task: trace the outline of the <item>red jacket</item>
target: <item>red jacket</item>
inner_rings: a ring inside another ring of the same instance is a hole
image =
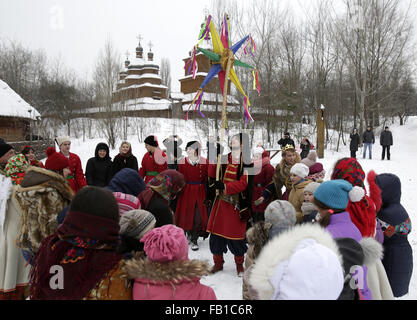
[[[207,196],[206,190],[208,178],[208,159],[201,157],[199,163],[195,166],[189,163],[188,158],[183,158],[178,165],[178,171],[183,174],[186,182],[186,185],[179,196],[176,208],[175,219],[175,224],[185,230],[192,230],[196,205],[200,214],[203,230],[205,231],[207,225],[208,217],[207,207],[203,203]]]
[[[70,185],[72,190],[76,193],[82,188],[87,185],[86,181],[79,156],[73,153],[69,153],[69,159],[71,174],[72,178],[68,179],[68,181]]]
[[[167,157],[165,153],[157,147],[153,155],[149,151],[143,156],[141,164],[141,168],[139,169],[139,173],[142,178],[146,184],[152,180],[157,174],[163,171],[167,170]]]
[[[231,240],[240,240],[245,239],[246,228],[247,224],[246,221],[241,221],[239,217],[239,209],[232,204],[217,197],[215,201],[208,221],[207,232],[209,232]],[[243,174],[238,181],[237,176],[240,165],[231,163],[231,157],[229,157],[229,162],[227,165],[224,175],[223,181],[225,185],[224,195],[236,195],[236,197],[248,187],[248,178],[247,174]],[[209,164],[209,177],[216,178],[216,164]]]
[[[270,159],[269,154],[266,150],[262,155],[262,162],[255,162],[255,169],[261,165],[260,173],[254,177],[254,189],[252,199],[252,208],[253,212],[265,212],[266,208],[270,201],[263,203],[258,206],[255,206],[254,203],[259,197],[261,197],[263,192],[265,188],[272,180],[274,173],[275,168],[270,164]]]

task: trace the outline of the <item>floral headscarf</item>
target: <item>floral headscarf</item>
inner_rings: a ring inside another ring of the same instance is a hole
[[[29,164],[26,159],[26,157],[22,154],[18,154],[10,158],[5,168],[6,175],[10,177],[12,179],[12,183],[15,185],[19,185],[23,179],[25,174],[25,171]]]
[[[176,195],[184,188],[185,184],[184,176],[179,172],[175,170],[165,170],[159,174],[149,182],[149,187],[154,191],[161,195],[165,200],[169,201],[175,199]]]

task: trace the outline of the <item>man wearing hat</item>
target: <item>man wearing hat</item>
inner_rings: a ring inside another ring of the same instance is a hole
[[[152,135],[144,139],[145,147],[148,152],[142,157],[141,167],[139,171],[140,176],[145,180],[145,184],[149,183],[153,178],[163,171],[168,170],[167,160],[167,156],[159,147],[158,141],[156,136]]]
[[[60,136],[55,139],[59,147],[61,154],[68,158],[70,166],[71,174],[68,178],[70,184],[72,189],[76,193],[81,189],[87,185],[87,183],[83,171],[81,163],[79,156],[69,151],[70,150],[71,142],[70,137],[66,136]]]
[[[292,145],[295,149],[295,144],[293,140],[293,139],[290,138],[290,134],[289,132],[285,132],[283,136],[278,142],[279,146],[280,144],[281,148],[283,148],[288,145]]]

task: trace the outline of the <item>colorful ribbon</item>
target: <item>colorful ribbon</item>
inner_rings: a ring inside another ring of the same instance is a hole
[[[258,71],[257,69],[253,69],[252,71],[253,79],[253,90],[257,90],[258,94],[261,94],[261,91],[259,83],[258,75]]]

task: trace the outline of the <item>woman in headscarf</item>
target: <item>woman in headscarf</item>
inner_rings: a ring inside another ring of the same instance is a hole
[[[168,224],[174,224],[174,214],[170,206],[170,202],[176,198],[185,185],[184,175],[174,169],[169,169],[160,173],[151,180],[146,190],[140,193],[139,198],[141,204],[141,208],[150,212],[156,217],[156,228]]]
[[[75,300],[131,300],[131,290],[123,268],[123,256],[116,252],[119,241],[119,215],[117,202],[110,191],[98,187],[88,186],[79,191],[71,203],[70,210],[63,223],[55,233],[43,240],[35,258],[36,262],[31,272],[30,285],[30,300],[50,300],[54,299]],[[59,266],[54,273],[50,273],[53,266]]]
[[[109,153],[109,146],[105,143],[99,143],[96,147],[95,152],[95,156],[89,159],[86,166],[85,175],[87,184],[92,186],[103,187],[107,186],[110,181],[111,177],[112,162]]]

